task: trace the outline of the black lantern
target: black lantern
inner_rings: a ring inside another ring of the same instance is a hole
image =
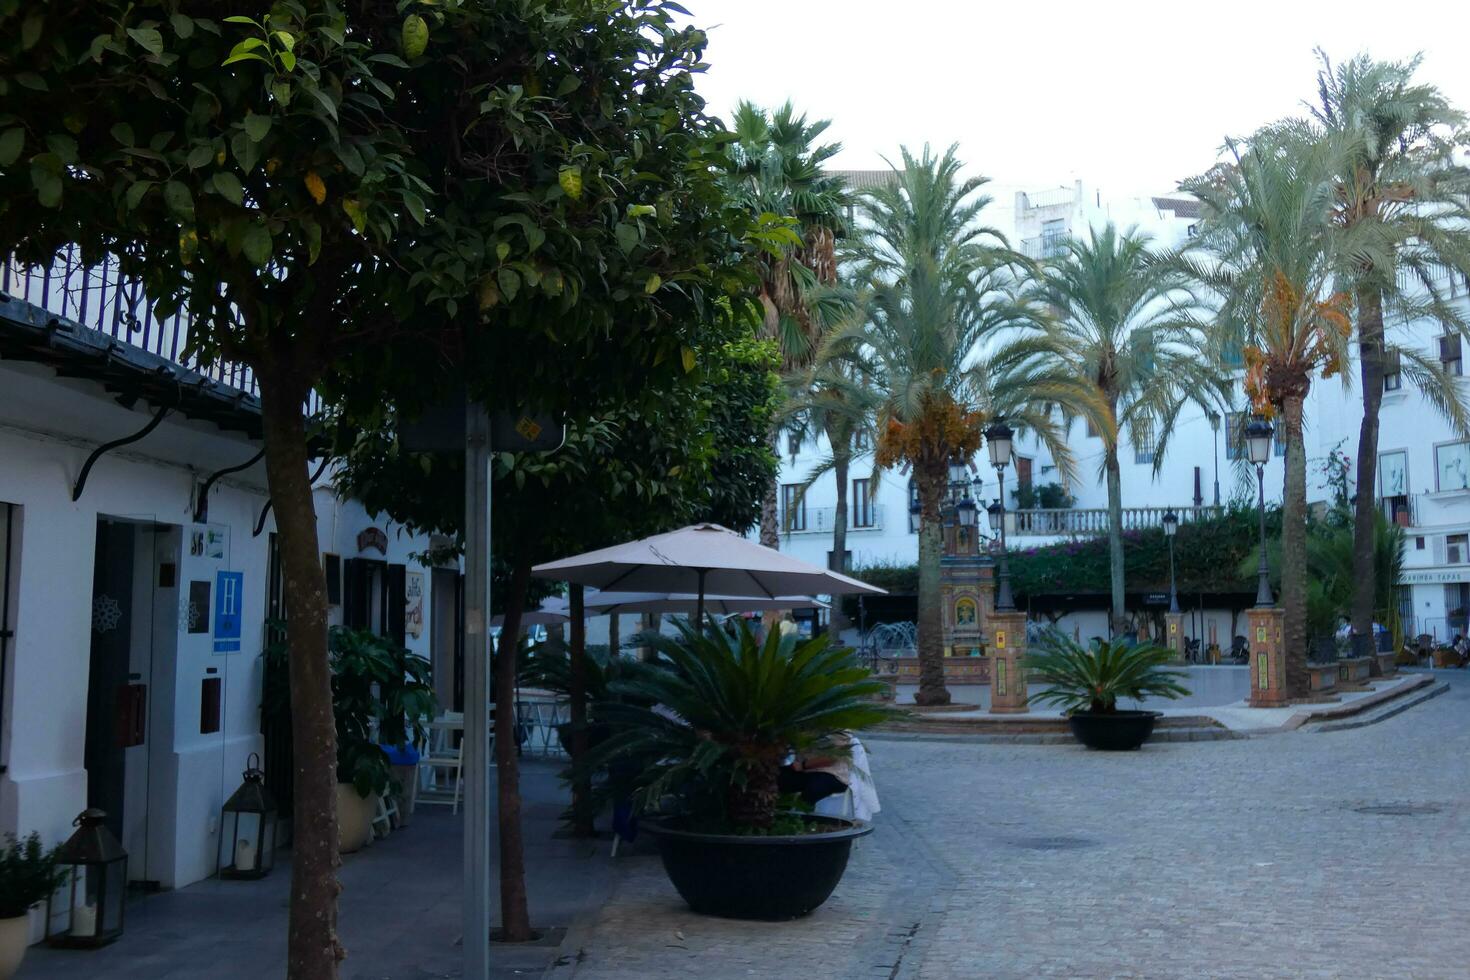
[[[1258,466],[1263,465],[1269,461],[1271,453],[1274,430],[1269,421],[1262,417],[1258,416],[1246,426],[1245,432],[1249,461]]]
[[[1170,507],[1162,517],[1162,524],[1165,535],[1171,538],[1175,535],[1179,523],[1179,519],[1176,513]]]
[[[72,822],[78,829],[57,851],[58,868],[64,875],[61,885],[47,902],[46,939],[51,946],[70,948],[94,948],[108,944],[122,934],[127,878],[127,853],[105,825],[107,814],[100,809],[88,808]]]
[[[956,502],[955,509],[959,526],[967,528],[973,527],[977,524],[978,509],[974,501],[967,496]]]
[[[222,807],[217,864],[219,877],[223,879],[255,879],[264,877],[272,870],[277,837],[277,806],[264,784],[264,774],[259,765],[259,755],[250,753],[242,784]]]
[[[1002,528],[1004,510],[998,498],[986,507],[990,531],[994,534],[998,534]]]
[[[986,430],[985,434],[989,455],[993,466],[999,469],[1003,469],[1009,464],[1012,450],[1013,430],[1003,422],[998,422]]]

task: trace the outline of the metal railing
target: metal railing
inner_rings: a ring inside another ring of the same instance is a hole
[[[1111,524],[1107,508],[1084,509],[1039,508],[1006,512],[1007,534],[1012,536],[1086,535],[1107,533]],[[1137,530],[1160,527],[1165,513],[1172,509],[1182,524],[1193,523],[1220,517],[1224,508],[1212,506],[1156,507],[1122,508],[1122,529]]]
[[[1061,254],[1065,249],[1065,245],[1070,239],[1070,233],[1052,233],[1023,239],[1020,243],[1020,250],[1023,255],[1034,260],[1049,258]]]
[[[778,524],[782,534],[831,533],[837,510],[834,506],[822,507],[807,507],[778,510]],[[861,508],[848,505],[847,529],[849,533],[881,530],[883,523],[883,507],[875,503]]]

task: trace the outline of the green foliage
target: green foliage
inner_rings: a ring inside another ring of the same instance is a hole
[[[701,829],[740,832],[769,832],[778,809],[777,772],[788,751],[806,753],[841,732],[862,730],[888,718],[892,711],[874,700],[885,688],[858,663],[852,650],[830,647],[827,636],[806,640],[774,630],[760,643],[741,620],[733,633],[713,628],[701,634],[679,621],[680,637],[649,637],[666,662],[661,664],[625,663],[625,675],[609,687],[627,700],[596,705],[595,719],[610,726],[613,734],[594,754],[588,765],[598,768],[622,759],[637,760],[643,765],[633,782],[636,802],[644,809],[658,809],[669,796],[677,798],[677,807]]]
[[[39,833],[33,832],[20,840],[12,833],[6,835],[4,844],[0,846],[0,919],[7,919],[25,915],[32,906],[46,899],[66,881],[66,872],[56,865],[56,848],[48,850],[43,847]]]
[[[1132,644],[1125,640],[1094,638],[1089,650],[1057,630],[1046,631],[1024,660],[1024,667],[1033,679],[1049,684],[1048,689],[1030,697],[1031,703],[1059,705],[1066,714],[1081,711],[1111,713],[1117,710],[1117,698],[1124,697],[1141,700],[1151,697],[1177,698],[1191,693],[1178,682],[1186,675],[1182,671],[1165,669],[1175,656],[1172,650],[1150,644]]]
[[[855,568],[848,574],[864,582],[885,589],[888,593],[907,594],[915,594],[918,589],[918,564],[884,560]]]
[[[427,737],[427,723],[439,709],[430,682],[430,666],[426,659],[368,631],[333,627],[330,633],[333,703],[337,742],[337,781],[351,783],[362,797],[385,793],[392,784],[391,769],[382,745],[418,745]],[[272,668],[267,673],[278,681],[264,692],[263,710],[280,718],[289,718],[290,693],[286,660],[289,655],[285,641],[269,645],[264,653]]]
[[[1065,488],[1056,481],[1043,484],[1026,484],[1012,490],[1011,494],[1014,508],[1024,510],[1039,509],[1064,509],[1072,507],[1076,499],[1066,492]]]

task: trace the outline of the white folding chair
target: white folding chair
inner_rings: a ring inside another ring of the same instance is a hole
[[[430,723],[429,745],[420,758],[419,771],[422,781],[417,802],[428,804],[448,804],[456,814],[462,792],[463,778],[462,766],[463,750],[463,713],[447,712]],[[447,784],[452,782],[452,787],[439,785],[441,777]],[[456,745],[456,734],[461,736]]]

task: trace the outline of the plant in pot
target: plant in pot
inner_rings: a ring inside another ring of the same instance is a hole
[[[664,659],[660,664],[623,663],[622,676],[608,685],[622,700],[598,704],[594,714],[612,732],[586,762],[597,769],[622,760],[639,760],[629,785],[614,789],[631,797],[640,810],[654,815],[640,825],[657,838],[666,873],[695,912],[733,917],[780,920],[802,916],[824,903],[845,871],[852,841],[872,830],[867,824],[789,809],[777,786],[782,765],[791,754],[834,754],[833,737],[867,728],[893,716],[893,710],[873,700],[883,687],[850,649],[831,647],[826,636],[805,640],[773,630],[762,643],[743,622],[732,632],[713,628],[702,633],[681,622],[678,636],[647,637]]]
[[[419,746],[427,736],[427,723],[433,716],[437,705],[429,680],[429,661],[382,637],[367,631],[333,627],[330,638],[334,716],[336,722],[338,783],[337,796],[342,852],[349,853],[362,847],[370,838],[377,798],[395,789],[389,757],[382,746]]]
[[[21,841],[12,834],[7,834],[5,842],[0,845],[0,980],[8,980],[17,973],[29,944],[29,909],[48,898],[65,880],[65,872],[58,868],[54,849],[44,849],[39,834],[33,832]]]
[[[1152,733],[1158,712],[1118,709],[1118,699],[1124,697],[1140,701],[1150,697],[1177,698],[1191,693],[1180,682],[1185,673],[1167,668],[1175,654],[1170,649],[1152,644],[1093,638],[1089,649],[1057,631],[1048,631],[1037,642],[1033,652],[1024,659],[1024,666],[1032,679],[1051,685],[1029,699],[1034,703],[1060,705],[1076,738],[1088,747],[1109,750],[1138,749]]]

